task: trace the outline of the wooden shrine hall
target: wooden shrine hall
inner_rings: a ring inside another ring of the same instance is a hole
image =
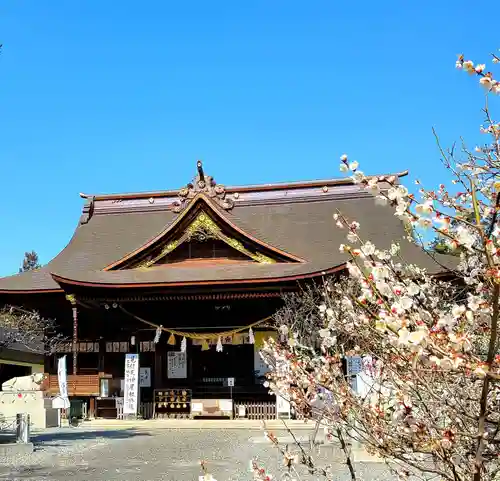
[[[116,402],[123,394],[124,366],[126,353],[138,353],[141,372],[139,401],[153,403],[156,416],[184,415],[207,399],[270,400],[262,382],[266,370],[257,353],[264,339],[273,334],[269,319],[282,304],[283,293],[297,290],[301,284],[344,269],[347,258],[338,250],[346,232],[336,227],[332,216],[339,209],[346,217],[360,221],[362,235],[384,249],[393,241],[406,235],[403,224],[394,216],[392,208],[377,206],[372,196],[349,179],[225,187],[204,172],[202,164],[198,161],[196,178],[180,190],[112,195],[80,195],[86,201],[77,228],[67,246],[43,268],[0,279],[0,305],[14,305],[37,310],[43,317],[55,319],[65,340],[59,344],[58,352],[45,357],[47,395],[58,394],[57,359],[67,353],[68,386],[69,396],[86,400],[91,416],[116,417]],[[439,268],[415,246],[402,242],[403,256],[429,269]],[[216,408],[203,408],[210,414]]]

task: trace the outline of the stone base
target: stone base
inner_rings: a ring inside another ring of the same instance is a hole
[[[0,457],[4,456],[9,457],[29,454],[33,453],[34,449],[33,443],[28,443],[24,444],[20,443],[0,443]]]
[[[30,419],[31,427],[37,429],[44,429],[47,427],[58,426],[57,414],[57,410],[51,408],[51,399],[44,399],[43,391],[17,391],[19,392],[0,391],[0,419],[10,420],[14,420],[19,413],[25,413],[30,415]]]

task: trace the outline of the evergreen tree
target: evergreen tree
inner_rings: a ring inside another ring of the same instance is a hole
[[[34,270],[38,269],[42,266],[39,264],[39,260],[38,255],[35,251],[30,251],[32,252],[25,252],[25,255],[23,261],[22,266],[19,270],[20,274],[22,272]]]

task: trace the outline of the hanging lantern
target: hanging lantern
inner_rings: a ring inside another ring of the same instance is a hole
[[[251,327],[250,326],[249,333],[249,343],[251,344],[255,344],[255,339],[253,331]]]
[[[174,335],[172,332],[168,340],[168,344],[170,345],[174,345],[176,344],[176,340]]]
[[[181,343],[181,352],[186,352],[186,346],[187,344],[186,337],[183,337]]]
[[[218,341],[216,347],[216,351],[218,352],[222,352],[223,350],[222,339],[220,335],[218,338]]]
[[[202,349],[200,350],[205,351],[209,350],[209,345],[207,340],[205,339],[203,339],[202,342]]]

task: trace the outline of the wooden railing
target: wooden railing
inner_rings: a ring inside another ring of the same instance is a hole
[[[141,415],[143,419],[151,419],[153,418],[153,414],[154,408],[153,402],[144,402],[140,404],[140,415]]]
[[[100,375],[96,374],[92,375],[67,375],[67,384],[68,396],[99,396],[100,392]],[[57,395],[59,392],[59,384],[57,375],[46,375],[43,387],[45,392],[50,395]]]
[[[239,402],[234,404],[234,417],[239,418],[243,417],[247,419],[254,420],[269,420],[276,419],[276,402]],[[245,409],[245,415],[240,417],[240,407]]]
[[[143,419],[152,419],[153,417],[153,402],[141,402],[139,408],[139,416]],[[123,403],[119,403],[121,404],[117,404],[117,419],[124,419],[125,417],[124,413],[123,412]]]

